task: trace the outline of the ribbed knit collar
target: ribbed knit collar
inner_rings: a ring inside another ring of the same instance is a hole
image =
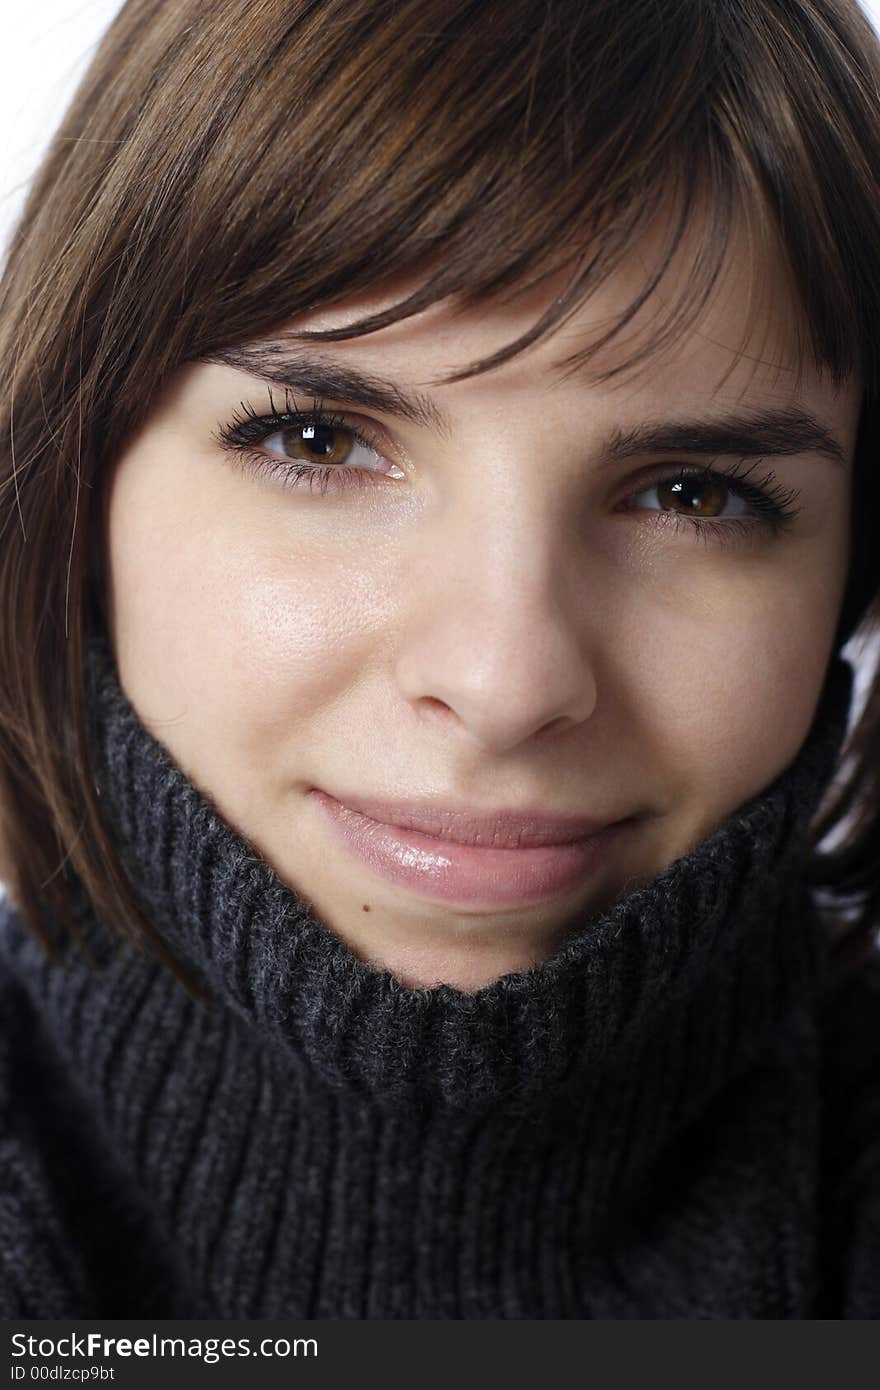
[[[213,992],[213,1007],[195,1001],[165,968],[104,929],[81,898],[83,924],[103,947],[95,968],[72,948],[51,964],[28,933],[11,925],[1,945],[8,965],[32,997],[70,1093],[78,1096],[94,1172],[114,1166],[93,1216],[112,1243],[117,1183],[127,1194],[122,1211],[140,1211],[144,1235],[106,1262],[111,1289],[95,1307],[83,1293],[75,1314],[253,1318],[810,1317],[816,1277],[808,1180],[816,1138],[815,1004],[829,945],[802,879],[807,826],[832,773],[846,730],[853,674],[845,660],[833,659],[810,735],[785,772],[692,851],[577,929],[548,960],[469,995],[451,988],[407,989],[387,972],[359,961],[222,818],[142,725],[121,688],[106,636],[99,632],[89,645],[93,758],[103,808],[137,895],[165,939]],[[153,1241],[166,1271],[146,1268]]]
[[[141,902],[170,945],[197,969],[218,1002],[328,1086],[350,1090],[389,1108],[406,1102],[469,1111],[529,1105],[561,1084],[581,1088],[608,1068],[615,1070],[664,1035],[671,1016],[688,1030],[692,1087],[710,1084],[752,1050],[813,982],[823,944],[798,908],[807,824],[827,783],[845,734],[852,687],[852,668],[839,657],[832,661],[813,727],[797,759],[766,789],[648,885],[628,892],[603,914],[585,920],[549,958],[526,972],[507,975],[472,995],[447,986],[407,989],[386,970],[361,962],[224,820],[143,726],[123,691],[106,632],[97,628],[88,646],[93,748],[102,803]]]

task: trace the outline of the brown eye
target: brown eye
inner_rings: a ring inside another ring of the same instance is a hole
[[[343,427],[325,424],[305,424],[282,430],[279,434],[290,457],[309,462],[320,462],[341,465],[347,461],[355,441],[353,432]]]
[[[722,514],[731,495],[731,489],[719,476],[695,476],[666,480],[655,485],[657,494],[663,509],[680,510],[689,515],[700,517],[713,518]]]

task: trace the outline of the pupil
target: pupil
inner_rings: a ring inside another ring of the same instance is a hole
[[[334,453],[334,442],[335,428],[324,425],[306,426],[302,429],[303,440],[312,451],[320,456],[326,456]]]
[[[697,480],[690,480],[675,485],[673,490],[677,492],[685,501],[687,506],[692,510],[699,510],[699,496],[701,485]]]
[[[661,484],[659,490],[665,505],[677,504],[681,508],[698,513],[705,513],[707,509],[711,516],[724,508],[724,485],[714,480],[695,476]]]

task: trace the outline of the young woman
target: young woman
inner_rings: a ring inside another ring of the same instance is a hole
[[[874,942],[880,875],[877,686],[856,721],[846,641],[877,631],[880,45],[855,0],[586,3],[582,0],[219,0],[214,4],[129,0],[108,32],[32,186],[0,288],[2,459],[0,718],[4,915],[0,929],[0,1308],[8,1318],[862,1318],[880,1315],[880,979]]]

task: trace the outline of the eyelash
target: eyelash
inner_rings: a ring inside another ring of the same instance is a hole
[[[370,485],[371,471],[339,465],[324,465],[275,459],[252,448],[280,430],[311,426],[347,430],[359,446],[381,453],[381,441],[368,430],[354,426],[346,416],[325,409],[317,399],[309,411],[296,411],[285,392],[285,409],[277,410],[270,391],[271,411],[261,416],[242,400],[242,414],[235,413],[229,422],[219,426],[214,438],[221,448],[235,456],[254,475],[280,477],[287,487],[299,487],[307,480],[311,491],[317,486],[323,496],[329,486],[340,487]],[[741,468],[739,461],[720,471],[704,467],[681,467],[678,472],[661,469],[639,488],[639,492],[667,483],[691,480],[707,483],[721,479],[754,509],[754,517],[719,520],[692,517],[671,511],[629,508],[655,516],[658,524],[680,530],[688,527],[698,540],[726,543],[738,537],[753,538],[757,526],[767,529],[775,536],[790,527],[803,508],[792,505],[800,495],[799,490],[782,488],[772,470],[764,476],[747,480],[762,459]]]

